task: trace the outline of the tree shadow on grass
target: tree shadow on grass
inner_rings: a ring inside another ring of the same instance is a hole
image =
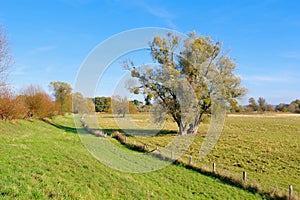
[[[103,132],[109,135],[111,135],[115,132],[119,132],[124,134],[125,135],[129,137],[132,136],[139,136],[146,137],[157,136],[168,135],[173,135],[177,134],[177,131],[168,130],[164,130],[146,129],[147,130],[143,129],[144,130],[138,129],[101,129]]]
[[[177,133],[177,131],[171,130],[162,130],[148,129],[144,130],[138,129],[99,129],[108,135],[111,135],[115,132],[119,132],[129,137],[134,136],[148,137],[155,136],[172,135],[176,135]],[[81,128],[77,128],[65,126],[57,123],[55,123],[48,119],[43,119],[44,122],[57,128],[65,131],[71,133],[77,134],[81,134],[86,133],[86,131],[83,127]]]
[[[83,128],[78,129],[73,127],[64,126],[56,123],[53,123],[52,121],[45,119],[41,120],[44,121],[44,122],[57,128],[63,130],[67,132],[76,134],[80,132],[80,133],[84,132],[80,130],[82,129],[83,131]]]

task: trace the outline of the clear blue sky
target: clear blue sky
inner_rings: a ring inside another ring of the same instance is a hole
[[[235,59],[238,65],[236,73],[242,77],[243,83],[249,90],[247,95],[242,103],[246,103],[249,96],[257,97],[261,96],[266,98],[267,102],[274,104],[284,102],[288,103],[293,100],[300,97],[299,87],[300,83],[300,2],[295,0],[244,0],[226,1],[222,0],[214,1],[160,1],[154,0],[150,1],[94,0],[45,0],[41,1],[17,0],[6,0],[0,2],[0,22],[6,30],[14,58],[14,63],[10,79],[16,90],[31,83],[42,85],[46,90],[50,81],[65,81],[73,85],[78,71],[81,64],[91,50],[98,44],[113,35],[129,29],[147,27],[163,27],[173,29],[185,33],[195,30],[198,34],[209,35],[214,39],[222,41],[225,49],[231,49],[230,56]],[[114,71],[108,73],[112,80],[119,74],[116,70],[121,70],[116,67]],[[109,89],[97,90],[97,95],[109,95]]]

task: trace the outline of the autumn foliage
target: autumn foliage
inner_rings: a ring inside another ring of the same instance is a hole
[[[15,96],[11,89],[10,88],[6,86],[2,86],[1,88],[0,86],[0,120],[10,120],[18,118],[24,118],[26,115],[26,110],[27,112],[26,106],[22,99]]]
[[[31,85],[24,89],[23,89],[22,93],[19,97],[22,99],[26,106],[27,110],[27,117],[41,118],[48,117],[52,115],[54,111],[54,103],[49,95],[38,85]]]
[[[24,119],[34,118],[39,119],[46,117],[50,117],[54,112],[54,102],[48,94],[42,90],[40,86],[35,85],[31,85],[24,89],[23,89],[20,95],[16,95],[8,86],[4,86],[0,87],[0,120]]]

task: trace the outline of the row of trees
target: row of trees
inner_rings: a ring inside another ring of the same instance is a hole
[[[127,99],[119,96],[114,96],[112,97],[96,97],[92,99],[95,106],[95,112],[101,112],[112,113],[113,108],[114,106],[114,113],[125,116],[125,114],[130,113],[132,114],[140,112],[148,112],[153,105],[150,103],[147,104],[137,100],[128,101]],[[242,105],[230,106],[229,109],[230,112],[242,112],[246,113],[255,112],[283,112],[300,113],[300,100],[293,101],[289,104],[281,103],[277,105],[272,105],[268,103],[264,97],[260,97],[256,100],[252,96],[248,101],[248,105]]]
[[[289,104],[281,103],[275,107],[276,112],[277,111],[288,112],[296,113],[300,113],[300,100],[298,99],[297,99],[293,101]]]
[[[21,118],[25,119],[32,118],[43,118],[58,114],[62,114],[68,112],[78,113],[99,112],[113,113],[123,117],[129,113],[133,114],[139,112],[148,112],[152,105],[146,105],[137,100],[130,101],[119,96],[105,97],[85,98],[80,92],[72,93],[72,87],[67,83],[57,81],[59,82],[51,82],[49,86],[53,93],[55,100],[38,85],[30,85],[24,88],[16,96],[14,93],[8,86],[1,86],[0,93],[0,120],[9,120],[17,118]],[[231,111],[246,112],[255,112],[276,111],[285,112],[300,113],[300,100],[293,101],[289,104],[282,103],[276,106],[268,104],[264,98],[259,97],[257,101],[252,97],[249,100],[249,104],[245,106],[239,106],[237,110],[230,109]]]
[[[274,111],[274,107],[272,105],[268,104],[266,100],[262,97],[259,97],[257,101],[252,97],[248,99],[249,104],[245,106],[239,106],[239,108],[235,111],[242,112],[261,112],[270,111]]]
[[[238,108],[236,109],[231,108],[230,112],[261,112],[270,111],[283,112],[300,113],[300,100],[297,100],[299,99],[293,101],[289,104],[283,103],[281,103],[277,105],[272,105],[268,103],[267,102],[263,97],[259,97],[257,100],[257,101],[252,97],[248,99],[249,104],[248,105],[236,107]]]
[[[42,89],[42,87],[38,85],[30,85],[24,88],[16,95],[8,86],[2,86],[0,90],[0,120],[25,119],[34,118],[39,119],[59,114],[70,113],[79,113],[102,112],[113,113],[123,117],[129,113],[133,114],[145,110],[143,103],[137,100],[131,101],[120,96],[106,97],[86,98],[79,92],[72,93],[72,88],[68,83],[57,81],[50,83],[49,88],[52,92],[54,99]]]
[[[119,96],[115,95],[117,96],[107,97],[103,97],[105,96],[92,98],[92,100],[95,106],[95,112],[100,112],[113,113],[113,110],[115,111],[114,113],[120,113],[118,114],[125,113],[129,113],[133,114],[139,112],[146,112],[150,109],[150,105],[146,105],[142,102],[137,100],[136,99],[131,101],[124,97]]]
[[[2,85],[0,88],[0,120],[10,120],[19,118],[24,119],[34,118],[39,119],[59,114],[63,114],[68,112],[72,112],[76,113],[83,112],[85,113],[90,112],[94,112],[94,106],[93,102],[89,99],[84,98],[82,94],[78,93],[72,93],[72,88],[68,83],[62,82],[56,81],[58,82],[51,82],[49,86],[55,98],[54,100],[49,94],[45,92],[41,86],[37,85],[30,85],[24,88],[17,94],[13,92],[11,88],[7,85]]]
[[[31,85],[21,90],[21,91],[17,96],[6,84],[5,86],[1,86],[0,91],[0,120],[9,120],[19,118],[27,119],[33,117],[37,118],[41,118],[46,117],[52,115],[55,108],[55,103],[49,95],[39,86],[35,85]]]

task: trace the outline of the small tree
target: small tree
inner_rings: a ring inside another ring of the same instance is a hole
[[[267,111],[274,111],[274,107],[272,105],[268,104],[267,103],[266,110]]]
[[[249,98],[249,106],[252,110],[253,111],[258,111],[259,107],[259,105],[258,105],[253,97]]]
[[[237,65],[227,56],[221,53],[221,43],[212,41],[209,37],[196,37],[195,33],[190,34],[181,47],[178,37],[168,33],[166,38],[156,36],[150,44],[151,54],[157,65],[153,66],[146,65],[137,69],[133,63],[125,63],[125,68],[131,72],[131,76],[139,80],[140,85],[136,87],[132,87],[131,91],[136,94],[143,93],[147,104],[152,100],[163,107],[166,114],[170,115],[177,124],[179,130],[179,134],[183,135],[196,133],[203,114],[209,112],[212,107],[216,109],[225,102],[230,105],[234,105],[239,97],[244,94],[245,89],[240,86],[240,78],[232,74]],[[158,115],[157,119],[162,119]]]
[[[111,98],[109,97],[96,97],[93,99],[95,106],[96,113],[97,112],[108,112],[110,110],[111,102]]]
[[[77,92],[73,94],[72,93],[72,98],[73,112],[76,113],[88,113],[95,112],[95,106],[92,99],[85,98],[81,93]]]
[[[287,110],[288,105],[283,103],[281,103],[275,107],[276,112],[277,111],[286,112]]]
[[[57,81],[55,82],[51,82],[49,86],[49,87],[53,92],[53,94],[59,106],[59,109],[60,113],[69,112],[73,111],[72,110],[72,105],[71,96],[72,88],[69,84],[64,82]]]
[[[265,99],[261,97],[259,97],[258,102],[258,103],[260,110],[264,112],[265,111],[266,111],[268,103],[267,105],[267,103]]]
[[[112,113],[115,114],[116,114],[124,118],[127,113],[129,113],[129,106],[128,102],[129,103],[126,97],[122,97],[117,95],[116,96],[112,96]]]

